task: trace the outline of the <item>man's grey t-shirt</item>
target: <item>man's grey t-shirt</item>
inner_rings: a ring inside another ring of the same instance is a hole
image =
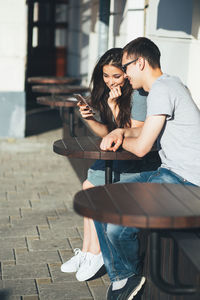
[[[166,122],[164,127],[159,137],[160,145],[161,149],[159,153],[162,163],[162,167],[169,169],[185,179],[196,185],[200,186],[200,111],[194,102],[189,91],[177,77],[174,77],[164,74],[154,82],[147,98],[147,116],[158,115],[167,115]]]

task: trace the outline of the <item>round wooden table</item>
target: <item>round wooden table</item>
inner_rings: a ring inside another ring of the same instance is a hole
[[[28,83],[35,84],[70,84],[78,82],[80,79],[73,77],[64,77],[46,76],[39,76],[37,77],[30,77],[27,79]]]
[[[38,104],[46,105],[52,107],[56,107],[60,109],[60,112],[63,123],[63,137],[65,137],[65,125],[68,125],[69,122],[69,126],[70,134],[72,137],[75,135],[74,130],[74,107],[77,107],[77,99],[72,96],[64,96],[59,95],[55,96],[47,96],[37,97],[36,99]],[[69,121],[68,123],[67,111],[65,110],[67,107],[69,114]]]
[[[78,85],[72,85],[62,84],[64,85],[58,84],[54,84],[56,85],[33,85],[32,87],[32,91],[36,93],[45,94],[68,94],[79,93],[88,92],[91,90],[87,87]]]
[[[80,214],[97,220],[103,222],[119,224],[125,226],[153,229],[177,229],[200,228],[200,188],[192,186],[186,186],[179,184],[137,183],[118,183],[109,185],[96,187],[85,191],[81,191],[76,194],[74,200],[74,209]]]
[[[66,139],[58,140],[54,142],[53,147],[53,151],[58,154],[72,158],[89,159],[98,159],[105,160],[105,183],[112,183],[112,160],[140,160],[140,158],[133,154],[125,150],[121,149],[115,152],[111,151],[104,151],[100,149],[101,138],[95,137],[83,136],[85,137],[77,137]]]

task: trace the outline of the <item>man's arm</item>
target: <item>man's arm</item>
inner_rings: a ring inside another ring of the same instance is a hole
[[[106,150],[115,151],[122,145],[124,149],[135,154],[140,157],[142,157],[148,153],[151,149],[163,127],[166,119],[166,115],[154,115],[156,116],[151,116],[146,119],[144,123],[143,127],[134,128],[126,129],[117,129],[108,134],[102,141],[100,146],[102,150]]]
[[[142,127],[139,127],[135,128],[119,128],[112,131],[102,139],[100,146],[101,149],[104,150],[114,151],[114,152],[120,147],[123,142],[123,139],[126,134],[127,138],[128,136],[135,137],[139,136]]]
[[[156,115],[152,116],[149,116],[145,121],[140,133],[138,137],[133,137],[127,132],[124,133],[124,139],[122,145],[122,147],[126,150],[135,154],[140,157],[142,157],[148,153],[151,149],[156,140],[160,133],[165,123],[166,117],[166,115]]]

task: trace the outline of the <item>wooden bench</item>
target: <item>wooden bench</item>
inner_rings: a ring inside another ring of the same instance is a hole
[[[170,234],[178,248],[179,249],[185,254],[188,259],[193,265],[199,274],[200,274],[200,234],[199,230],[197,231],[188,231],[182,232],[184,231],[171,232]],[[178,252],[177,254],[177,258],[178,256]]]

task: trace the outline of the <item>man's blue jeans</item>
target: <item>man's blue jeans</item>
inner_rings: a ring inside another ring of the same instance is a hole
[[[140,272],[140,267],[139,246],[138,235],[139,229],[130,227],[126,227],[118,225],[102,223],[94,221],[100,244],[101,249],[103,256],[105,265],[109,276],[111,281],[117,281],[131,276]],[[194,185],[178,175],[167,169],[160,167],[158,170],[154,171],[143,172],[134,174],[130,174],[125,182],[143,182],[162,183],[183,184]]]

